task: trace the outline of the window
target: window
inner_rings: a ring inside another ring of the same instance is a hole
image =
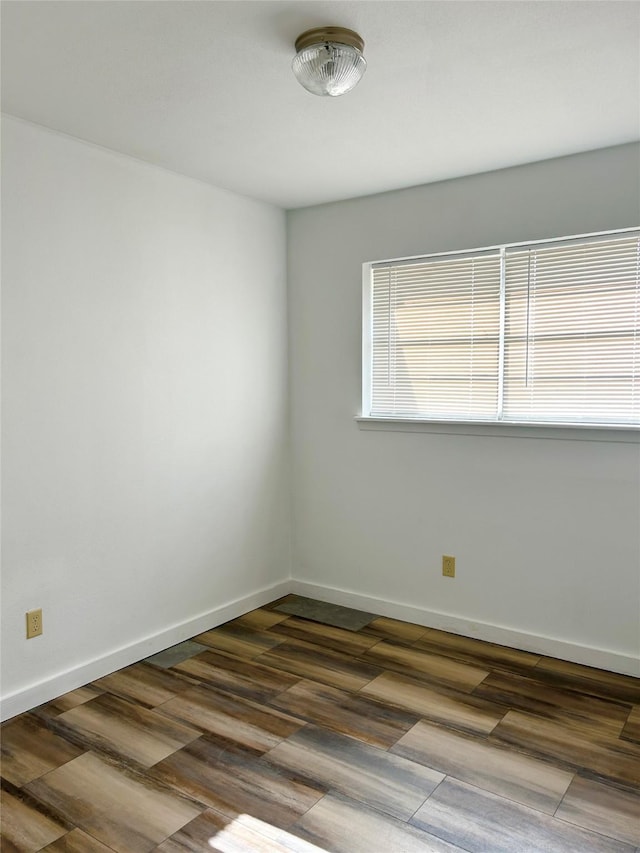
[[[365,265],[364,310],[364,375],[363,416],[373,418],[563,425],[640,426],[640,230],[628,229],[616,232],[392,261]]]

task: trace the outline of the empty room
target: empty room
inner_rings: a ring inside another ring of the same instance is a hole
[[[2,124],[2,358],[1,849],[30,853],[640,853],[640,1],[615,0],[1,0]]]

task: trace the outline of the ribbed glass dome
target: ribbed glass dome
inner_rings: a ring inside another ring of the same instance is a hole
[[[304,88],[315,95],[336,97],[348,92],[359,82],[366,68],[366,61],[360,51],[352,46],[335,42],[326,41],[305,47],[297,53],[293,60],[292,66],[295,76]]]

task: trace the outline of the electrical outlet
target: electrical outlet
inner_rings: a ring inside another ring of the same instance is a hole
[[[455,557],[453,556],[443,555],[442,560],[442,575],[446,577],[455,578]]]
[[[42,609],[35,609],[26,613],[27,639],[42,635],[43,631],[42,622]]]

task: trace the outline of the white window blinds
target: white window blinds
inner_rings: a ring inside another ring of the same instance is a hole
[[[489,254],[427,260],[413,264],[387,266],[373,270],[372,340],[373,344],[371,413],[387,416],[440,418],[489,419],[495,416],[497,397],[500,307],[499,296],[500,256],[497,251]]]
[[[640,425],[640,232],[629,230],[605,235],[501,247],[456,255],[444,255],[372,265],[365,309],[371,326],[365,334],[365,414],[372,417],[571,424]]]
[[[504,417],[511,420],[567,422],[640,422],[640,282],[638,237],[614,239],[509,249],[506,253],[506,320]]]

